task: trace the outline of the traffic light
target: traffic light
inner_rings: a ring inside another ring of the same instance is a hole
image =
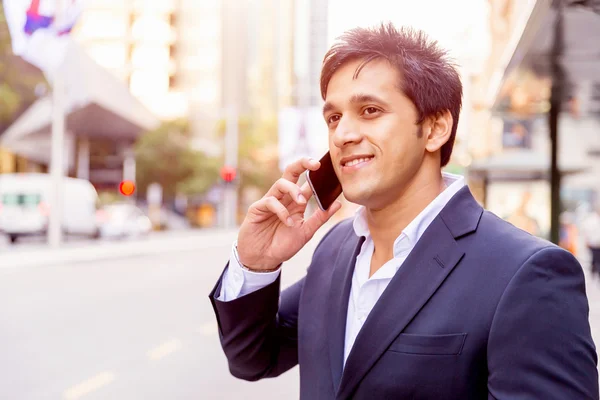
[[[122,195],[127,196],[131,196],[135,191],[135,185],[132,181],[128,180],[123,180],[119,185],[119,191]]]
[[[233,167],[227,166],[223,166],[221,169],[220,173],[221,177],[225,182],[230,183],[235,179],[236,175],[236,169]]]

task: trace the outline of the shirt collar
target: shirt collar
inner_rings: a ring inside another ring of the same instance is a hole
[[[401,233],[396,239],[394,243],[394,257],[400,256],[413,248],[431,223],[437,216],[450,200],[465,184],[464,177],[444,172],[443,171],[442,176],[445,186],[444,191],[437,196]],[[363,205],[356,210],[353,223],[355,234],[359,237],[363,236],[369,240],[370,234],[366,217],[366,210]]]

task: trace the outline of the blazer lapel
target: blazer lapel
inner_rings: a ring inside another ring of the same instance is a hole
[[[356,258],[359,254],[365,237],[357,237],[353,229],[350,229],[343,242],[334,265],[334,269],[332,275],[329,296],[327,315],[327,328],[329,355],[331,364],[332,378],[335,392],[338,388],[342,374],[347,313],[349,297]]]
[[[467,188],[463,188],[453,198],[428,228],[373,308],[357,337],[346,363],[336,398],[349,398],[362,379],[387,349],[391,343],[406,327],[440,286],[465,254],[461,247],[456,243],[457,238],[475,230],[483,211],[475,201]],[[343,300],[348,301],[347,295]]]

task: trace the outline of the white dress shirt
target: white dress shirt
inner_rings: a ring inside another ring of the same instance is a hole
[[[365,240],[358,256],[353,274],[347,314],[344,354],[344,365],[346,361],[358,334],[369,314],[397,271],[402,265],[427,228],[451,199],[465,184],[464,177],[447,173],[442,173],[446,188],[406,227],[394,242],[394,258],[388,261],[369,278],[371,260],[374,250],[374,244],[371,238],[365,215],[365,207],[360,207],[356,212],[353,223],[353,229],[358,237],[364,236]],[[280,270],[269,273],[255,273],[242,268],[237,257],[236,247],[234,244],[228,269],[224,272],[222,290],[218,298],[222,301],[230,301],[255,291],[266,286],[275,281],[280,274]]]

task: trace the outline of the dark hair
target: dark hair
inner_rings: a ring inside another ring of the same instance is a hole
[[[447,52],[439,48],[437,42],[430,40],[424,32],[407,28],[396,28],[390,23],[373,28],[356,28],[344,33],[325,55],[322,67],[320,84],[322,97],[325,99],[329,82],[336,71],[348,61],[363,60],[355,72],[355,78],[369,61],[381,58],[385,59],[401,73],[400,90],[414,103],[419,115],[418,125],[430,116],[436,116],[448,109],[454,119],[449,141],[441,148],[441,167],[447,165],[450,159],[456,135],[462,100],[462,86],[459,75],[454,64],[447,58]]]

